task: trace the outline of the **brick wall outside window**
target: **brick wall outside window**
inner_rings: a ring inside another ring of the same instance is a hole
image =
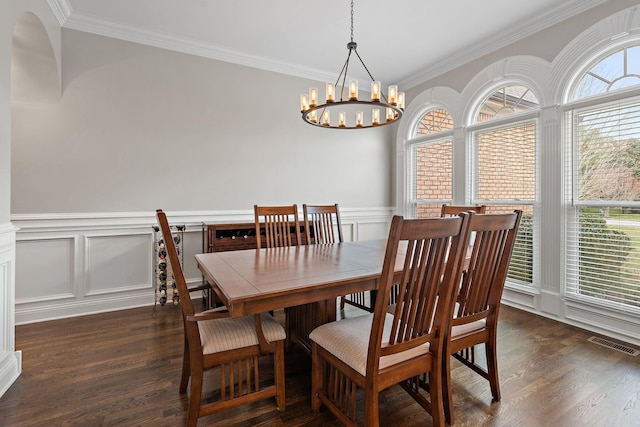
[[[528,122],[523,124],[517,124],[512,127],[477,133],[478,161],[479,172],[477,186],[477,197],[478,201],[489,200],[495,201],[512,200],[535,201],[535,122]],[[451,139],[415,146],[415,165],[416,171],[415,198],[419,200],[452,200],[452,143]],[[419,218],[439,215],[441,203],[426,203],[417,205],[417,214]],[[488,212],[510,211],[516,208],[524,209],[526,213],[532,213],[532,207],[514,206],[493,207],[489,206]]]

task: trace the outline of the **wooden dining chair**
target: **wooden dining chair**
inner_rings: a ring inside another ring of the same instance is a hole
[[[319,244],[343,242],[343,235],[338,204],[330,205],[311,205],[303,204],[303,218],[307,245],[312,243]]]
[[[476,212],[474,213],[484,214],[486,210],[486,205],[472,205],[468,206],[458,205],[451,205],[443,204],[441,207],[441,211],[440,216],[445,217],[456,216],[463,212]],[[397,286],[393,286],[391,290],[390,309],[391,311],[393,308],[393,306],[396,302]]]
[[[454,408],[451,389],[450,360],[451,355],[489,381],[493,400],[500,401],[500,393],[497,360],[497,328],[500,303],[517,234],[522,214],[521,209],[508,214],[500,214],[470,215],[469,228],[473,242],[470,253],[467,257],[467,267],[463,275],[445,345],[443,373],[445,396],[445,416],[450,425],[454,423]],[[476,362],[474,347],[479,344],[484,344],[487,370]]]
[[[441,208],[441,217],[452,216],[458,215],[459,213],[464,212],[472,211],[478,214],[482,214],[486,213],[486,205],[473,205],[469,206],[457,205],[451,205],[443,204]]]
[[[309,337],[312,343],[312,408],[317,412],[323,404],[346,426],[357,426],[356,412],[357,389],[364,390],[365,410],[364,426],[378,426],[378,392],[398,383],[422,406],[433,416],[433,425],[444,426],[442,386],[442,368],[444,339],[453,308],[455,293],[461,276],[463,255],[469,237],[467,213],[459,217],[406,220],[399,216],[393,216],[378,286],[379,292],[373,313],[324,324],[313,330]],[[428,372],[431,384],[428,399],[414,383],[413,379],[423,372]],[[387,313],[390,287],[395,283],[401,287],[394,313]],[[394,273],[401,267],[402,273]]]
[[[477,206],[473,205],[468,206],[458,205],[451,205],[443,204],[441,207],[441,211],[440,216],[445,217],[456,216],[463,212],[472,212],[484,214],[486,209],[486,205],[481,205]],[[393,286],[391,292],[390,308],[391,310],[396,302],[397,286]]]
[[[264,206],[254,205],[256,244],[256,248],[272,248],[296,246],[302,244],[297,204],[280,206]],[[312,310],[312,307],[300,306],[288,307],[284,309],[285,327],[287,338],[285,347],[288,352],[294,344],[299,343],[298,336],[305,330],[309,331],[312,326],[306,324],[308,317],[305,312]],[[264,237],[260,231],[264,229]]]
[[[311,205],[303,204],[303,215],[306,240],[308,244],[312,242],[317,244],[343,242],[343,236],[338,204],[332,205]],[[371,297],[367,301],[366,294],[371,292],[359,292],[353,294],[345,295],[340,297],[340,309],[344,310],[345,304],[349,304],[370,312],[374,310],[370,303]]]
[[[285,330],[272,316],[265,314],[232,319],[227,311],[216,309],[196,313],[190,296],[166,215],[162,210],[157,209],[157,217],[165,242],[165,246],[178,289],[183,317],[184,331],[184,350],[183,365],[179,389],[181,393],[186,392],[190,379],[190,384],[187,426],[196,426],[199,418],[224,410],[274,396],[278,410],[285,410],[284,350]],[[205,370],[219,367],[219,396],[217,400],[204,402],[202,398],[203,377]],[[269,354],[273,359],[273,384],[264,386],[266,380],[259,370],[259,358]]]
[[[262,206],[254,205],[257,248],[268,248],[292,246],[302,244],[297,204],[284,206]],[[264,237],[262,234],[261,229],[264,229]]]

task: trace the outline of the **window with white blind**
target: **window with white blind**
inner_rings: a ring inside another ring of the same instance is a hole
[[[640,45],[621,49],[607,56],[585,71],[572,90],[573,104],[567,111],[566,136],[567,145],[566,166],[566,264],[565,295],[569,298],[613,308],[618,311],[640,313],[640,97],[626,96],[621,91],[640,85]]]
[[[472,161],[471,186],[472,204],[487,204],[487,213],[504,213],[519,209],[524,211],[508,274],[508,285],[532,286],[534,279],[535,204],[536,198],[536,149],[538,136],[537,127],[537,116],[539,108],[537,97],[527,88],[522,86],[505,86],[496,91],[484,100],[477,112],[474,123],[471,127],[471,157]]]
[[[453,169],[453,121],[451,115],[444,109],[432,109],[422,116],[413,130],[412,138],[408,142],[409,148],[409,160],[411,164],[409,179],[410,206],[413,217],[420,218],[439,216],[441,205],[452,201]]]

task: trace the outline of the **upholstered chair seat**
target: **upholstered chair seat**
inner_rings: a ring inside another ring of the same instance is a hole
[[[373,318],[373,313],[326,324],[318,327],[309,335],[311,339],[362,375],[366,375],[366,368],[369,340]],[[379,371],[415,357],[428,354],[430,346],[428,342],[420,346],[398,353],[380,358]],[[393,315],[387,313],[384,324],[383,337],[390,336],[393,319]],[[383,340],[382,345],[388,344],[388,340]]]
[[[246,316],[241,318],[226,318],[206,320],[199,323],[199,330],[203,346],[203,353],[208,354],[219,353],[225,351],[232,350],[259,345],[259,340],[256,330],[253,316]],[[286,339],[286,334],[284,328],[271,315],[262,313],[261,317],[263,333],[268,342],[274,342]]]

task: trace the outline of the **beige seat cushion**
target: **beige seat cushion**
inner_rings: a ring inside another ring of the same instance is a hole
[[[209,320],[203,321],[198,323],[204,354],[209,354],[251,346],[259,344],[253,316],[247,316],[240,318],[226,318]],[[272,342],[286,339],[286,333],[283,327],[269,314],[264,313],[261,315],[262,323],[262,327],[265,337],[268,342]]]
[[[480,331],[486,327],[486,319],[481,319],[476,321],[469,323],[458,325],[453,326],[451,332],[451,339],[455,339],[473,332]],[[455,306],[454,313],[458,313],[459,307],[459,303],[456,301]],[[454,315],[454,318],[457,318],[457,315]]]
[[[486,327],[486,319],[481,319],[470,323],[458,325],[452,327],[451,335],[452,339],[455,339],[473,332],[480,331]]]
[[[310,339],[343,361],[362,375],[366,375],[366,369],[367,357],[373,314],[369,314],[328,323],[320,326],[311,332]],[[383,369],[408,359],[428,353],[429,349],[428,343],[397,354],[381,357],[379,368]],[[383,344],[387,342],[393,319],[393,315],[387,313],[383,333]]]

